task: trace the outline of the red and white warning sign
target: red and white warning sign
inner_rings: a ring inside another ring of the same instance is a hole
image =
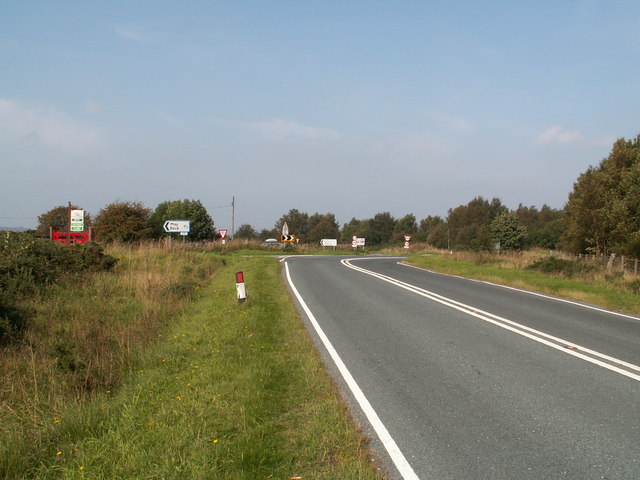
[[[404,243],[404,247],[405,249],[409,249],[410,248],[410,244],[411,236],[407,235],[405,236],[404,237],[405,241]]]

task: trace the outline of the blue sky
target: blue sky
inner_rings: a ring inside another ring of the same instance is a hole
[[[185,198],[201,200],[214,219],[216,228],[231,228],[231,198],[236,197],[236,227],[247,222],[257,229],[270,228],[288,209],[335,214],[340,223],[386,211],[398,218],[412,212],[418,219],[441,214],[480,195],[488,199],[498,197],[511,209],[521,204],[562,208],[578,175],[607,156],[616,137],[634,138],[640,131],[640,2],[634,1],[265,1],[164,2],[160,1],[2,1],[0,11],[0,225],[33,227],[41,213],[70,201],[95,214],[112,201],[140,201],[153,210],[160,202]]]

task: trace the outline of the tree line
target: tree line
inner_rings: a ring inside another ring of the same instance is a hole
[[[499,198],[488,199],[478,196],[465,205],[449,209],[447,217],[431,216],[419,220],[411,212],[397,219],[388,212],[381,212],[368,219],[352,219],[341,227],[333,213],[306,213],[293,208],[279,218],[272,229],[255,230],[250,224],[240,225],[233,238],[254,239],[278,238],[286,221],[291,234],[296,234],[302,243],[316,244],[323,238],[334,238],[349,245],[353,236],[365,238],[368,246],[400,244],[410,234],[413,242],[424,242],[438,248],[454,250],[516,250],[528,248],[560,249],[571,253],[616,254],[640,256],[640,135],[631,140],[619,139],[614,143],[611,153],[596,166],[592,166],[578,177],[563,209],[555,209],[545,204],[540,208],[520,204],[515,210],[508,209]],[[152,211],[139,202],[115,202],[102,209],[95,218],[84,219],[95,228],[96,239],[100,241],[133,242],[165,236],[163,225],[166,220],[179,219],[192,221],[188,240],[195,241],[213,240],[216,233],[213,220],[199,200],[164,201]],[[49,226],[65,231],[68,219],[68,207],[62,206],[53,209],[39,217],[38,233],[48,236]]]

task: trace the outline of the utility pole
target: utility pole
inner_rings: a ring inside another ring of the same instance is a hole
[[[68,215],[67,240],[67,246],[71,246],[71,215],[72,205],[70,201],[68,203]]]
[[[235,229],[235,196],[233,196],[232,199],[232,232],[231,236],[233,240],[234,239]]]

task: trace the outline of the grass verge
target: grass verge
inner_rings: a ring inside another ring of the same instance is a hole
[[[546,274],[526,268],[540,256],[525,254],[503,257],[485,254],[436,254],[432,252],[428,254],[414,254],[407,258],[407,262],[413,265],[443,273],[482,280],[550,294],[574,300],[593,304],[630,313],[640,313],[640,296],[627,288],[632,282],[626,282],[624,279],[603,274],[591,274],[582,278],[566,278],[561,275]]]
[[[37,479],[63,478],[68,479],[270,479],[380,479],[379,473],[369,457],[366,442],[357,431],[323,367],[280,279],[278,262],[273,258],[226,257],[210,283],[200,289],[198,297],[161,334],[161,340],[148,349],[117,391],[97,395],[92,402],[60,409],[55,415],[43,419],[48,439],[36,465],[27,470],[25,477]],[[235,270],[244,270],[249,299],[242,306],[236,303],[234,277]]]

